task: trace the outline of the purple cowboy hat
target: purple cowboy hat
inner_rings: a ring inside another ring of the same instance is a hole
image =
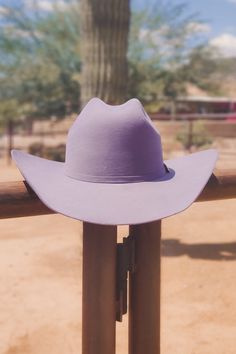
[[[64,163],[53,161],[38,157],[16,150],[12,150],[12,156],[22,174],[27,182],[46,206],[57,212],[73,218],[92,223],[116,225],[121,224],[136,224],[148,222],[164,218],[180,212],[190,206],[198,196],[206,184],[213,171],[217,157],[217,152],[211,149],[164,161],[163,160],[160,134],[155,128],[140,102],[136,99],[132,99],[121,105],[115,106],[108,105],[98,98],[94,98],[89,101],[71,127],[68,134],[66,149],[66,158]]]

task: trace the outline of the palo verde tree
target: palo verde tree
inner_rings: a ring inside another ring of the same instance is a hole
[[[209,54],[210,50],[204,38],[204,30],[208,27],[194,14],[188,14],[186,3],[176,5],[172,2],[167,0],[162,2],[158,2],[153,6],[137,11],[132,11],[128,58],[129,60],[129,97],[136,96],[140,97],[144,103],[154,102],[160,97],[168,97],[173,100],[179,95],[184,94],[187,81],[193,82],[193,77],[195,77],[195,85],[200,86],[203,80],[205,80],[204,75],[199,75],[200,72],[196,64],[190,69],[193,57],[192,52],[197,53],[201,50],[201,57],[206,59]]]
[[[26,124],[30,127],[34,119],[48,119],[53,116],[62,117],[72,112],[78,111],[79,101],[79,74],[80,66],[78,14],[72,6],[68,6],[65,10],[55,6],[53,10],[47,13],[42,12],[35,1],[32,8],[16,3],[12,5],[6,4],[2,9],[0,25],[0,122],[2,129],[6,129],[8,140],[8,153],[12,147],[14,127],[19,122]]]
[[[74,112],[78,110],[80,60],[79,43],[79,31],[77,7],[69,6],[64,9],[55,6],[52,11],[46,13],[41,11],[36,2],[32,2],[36,7],[30,8],[18,5],[5,5],[4,18],[0,26],[0,83],[2,87],[10,85],[12,97],[18,101],[20,105],[31,104],[32,111],[28,111],[28,115],[32,118],[48,119],[52,115],[59,117],[64,117],[66,113]],[[5,97],[0,93],[0,103]]]

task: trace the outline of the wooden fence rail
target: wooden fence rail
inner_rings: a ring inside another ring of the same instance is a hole
[[[25,181],[19,181],[17,182],[0,182],[0,219],[7,218],[41,215],[55,213],[43,204]],[[234,170],[222,170],[216,171],[212,175],[207,184],[198,198],[197,201],[206,201],[236,198],[236,169]]]

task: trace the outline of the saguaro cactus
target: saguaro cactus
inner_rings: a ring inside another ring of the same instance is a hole
[[[121,103],[125,100],[128,73],[127,62],[127,56],[128,37],[130,17],[130,0],[81,0],[80,4],[81,24],[81,47],[82,59],[81,94],[81,102],[82,106],[93,96],[99,97],[108,103],[115,104]]]

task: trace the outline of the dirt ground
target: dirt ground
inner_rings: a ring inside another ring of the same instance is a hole
[[[81,354],[81,261],[82,254],[81,223],[60,215],[52,215],[4,220],[0,220],[0,280],[0,354]],[[236,354],[236,226],[236,200],[196,203],[186,211],[163,221],[162,260],[162,354]],[[127,316],[122,324],[117,324],[117,354],[127,354]],[[22,179],[15,166],[7,167],[1,162],[0,181]],[[235,148],[228,154],[223,148],[218,167],[235,167]],[[119,227],[119,235],[127,235],[127,227]]]

